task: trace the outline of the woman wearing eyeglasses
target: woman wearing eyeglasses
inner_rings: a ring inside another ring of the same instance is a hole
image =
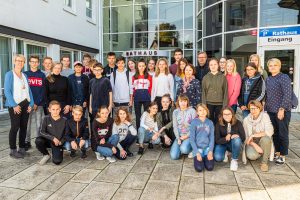
[[[235,114],[232,108],[227,106],[222,109],[219,118],[218,122],[215,128],[215,144],[216,142],[215,148],[214,157],[217,162],[221,162],[222,161],[227,162],[228,159],[227,154],[228,151],[232,153],[232,158],[230,166],[230,170],[237,171],[238,167],[238,158],[240,154],[242,145],[245,139],[245,132],[242,123],[236,119]]]
[[[34,105],[34,100],[28,83],[28,79],[26,75],[22,71],[25,61],[25,57],[22,55],[16,55],[14,59],[14,67],[12,71],[7,72],[5,76],[4,87],[4,91],[6,99],[6,103],[5,104],[8,108],[9,113],[11,122],[11,128],[9,134],[10,156],[14,158],[22,158],[26,155],[25,146],[25,140],[26,136],[27,126],[29,115]],[[17,152],[16,142],[16,138],[19,130],[19,149]]]

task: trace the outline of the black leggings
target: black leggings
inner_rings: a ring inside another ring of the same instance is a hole
[[[136,126],[137,130],[138,130],[140,126],[141,110],[143,105],[144,112],[147,111],[148,107],[150,103],[150,101],[146,101],[144,102],[134,102],[134,106],[136,118]]]
[[[15,114],[14,111],[13,107],[8,108],[11,122],[11,128],[9,134],[9,141],[10,149],[16,149],[16,139],[18,131],[19,131],[19,147],[21,148],[25,148],[25,141],[27,129],[27,125],[29,117],[29,113],[27,111],[29,104],[30,103],[26,100],[25,100],[18,104],[21,108],[21,113],[19,114]]]
[[[49,155],[47,148],[51,148],[52,150],[52,162],[57,165],[59,165],[63,160],[63,147],[62,145],[58,146],[55,146],[52,141],[49,140],[40,136],[38,137],[37,137],[35,141],[37,149],[44,155]]]

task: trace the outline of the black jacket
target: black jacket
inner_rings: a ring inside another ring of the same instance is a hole
[[[72,119],[67,120],[66,127],[66,140],[70,142],[73,141],[78,138],[81,139],[85,140],[89,139],[88,123],[87,119],[83,118],[78,122],[74,121],[73,117]]]
[[[65,139],[66,120],[65,118],[61,117],[57,120],[55,120],[49,115],[48,115],[43,118],[42,125],[40,129],[40,132],[41,136],[47,139],[52,141],[54,138],[54,137],[61,141],[61,143],[64,143]]]
[[[208,59],[205,64],[202,66],[201,66],[198,64],[196,68],[195,78],[199,80],[200,82],[200,86],[202,83],[203,77],[210,71],[209,68],[208,63]]]
[[[80,105],[84,102],[89,102],[89,79],[86,75],[82,74],[81,77],[82,86],[83,86],[81,91],[78,90],[81,89],[77,87],[77,82],[75,74],[73,74],[68,77],[68,78],[70,89],[70,94],[72,98],[72,105]],[[82,99],[80,99],[80,94],[84,95],[83,96]]]
[[[227,135],[227,131],[228,123],[223,126],[218,123],[217,122],[215,129],[215,143],[218,144],[224,144],[228,143],[225,138]],[[245,132],[243,126],[241,122],[237,120],[236,124],[231,126],[231,131],[230,133],[231,135],[235,134],[239,135],[239,136],[243,143],[245,140]]]
[[[247,102],[246,100],[247,104],[244,104],[244,95],[246,84],[245,84],[248,77],[244,77],[242,80],[242,84],[240,94],[238,98],[238,103],[240,107],[243,106],[247,106],[250,101],[253,100],[257,100],[261,102],[264,98],[265,94],[265,83],[262,76],[259,74],[255,75],[258,76],[259,76],[253,83],[250,89],[250,93]]]

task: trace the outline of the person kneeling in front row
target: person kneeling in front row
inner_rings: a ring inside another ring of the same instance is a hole
[[[83,116],[83,108],[80,106],[74,106],[72,109],[72,115],[73,117],[67,121],[66,130],[66,141],[64,145],[64,146],[67,151],[71,151],[70,156],[71,157],[75,157],[76,155],[75,153],[78,148],[82,149],[81,150],[81,158],[83,159],[87,157],[86,152],[86,151],[88,147],[88,141],[89,135],[87,118],[86,120]]]
[[[44,165],[50,158],[49,152],[48,152],[47,148],[51,148],[52,150],[52,162],[57,165],[59,165],[63,160],[63,145],[65,138],[66,119],[60,116],[61,108],[60,103],[54,100],[49,103],[49,108],[48,108],[50,115],[44,117],[41,128],[40,133],[41,136],[37,137],[35,141],[37,149],[43,154],[43,158],[39,161],[39,164]]]

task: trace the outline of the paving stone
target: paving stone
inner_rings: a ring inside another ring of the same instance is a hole
[[[143,189],[145,186],[149,178],[149,175],[147,174],[134,173],[130,173],[126,178],[124,182],[123,182],[121,186],[122,188],[135,189]]]
[[[68,182],[48,198],[48,200],[58,200],[73,199],[79,194],[80,194],[87,185],[87,184],[72,182]]]
[[[85,200],[89,199],[106,200],[111,199],[111,198],[117,190],[119,186],[119,184],[111,183],[98,182],[92,181],[76,198],[76,200]]]
[[[243,173],[255,173],[255,171],[252,166],[250,162],[247,162],[247,164],[243,164],[242,161],[239,161],[238,164],[238,171],[236,172]]]
[[[210,184],[205,184],[205,199],[208,200],[239,200],[243,199],[241,197],[237,186],[226,185]]]
[[[117,162],[111,164],[117,164],[117,165],[121,164],[128,165],[135,165],[136,162],[140,159],[140,155],[136,155],[132,157],[128,157],[124,160],[117,160]]]
[[[203,172],[198,172],[195,170],[193,165],[189,164],[184,164],[183,167],[182,171],[182,175],[180,176],[186,176],[199,177],[203,177]]]
[[[236,172],[238,173],[234,173],[237,183],[240,188],[247,188],[260,189],[264,189],[264,188],[259,178],[256,173],[242,173]]]
[[[300,159],[293,161],[291,161],[287,162],[287,164],[298,176],[299,178],[300,176]]]
[[[289,150],[289,153],[287,157],[286,158],[286,162],[297,160],[299,160],[299,156],[298,156],[291,150]]]
[[[7,179],[24,170],[29,167],[33,165],[34,164],[22,163],[17,163],[14,161],[4,162],[6,161],[0,161],[0,178],[3,179]]]
[[[102,171],[95,179],[95,181],[104,182],[121,183],[122,183],[130,171],[132,167],[133,166],[127,165],[110,165]]]
[[[164,164],[158,163],[155,168],[150,178],[150,179],[154,180],[158,180],[175,181],[179,181],[181,173],[182,165],[166,164]]]
[[[60,170],[62,172],[73,173],[77,173],[90,164],[93,161],[87,161],[80,159],[78,159],[74,161],[69,164]]]
[[[156,150],[152,149],[148,150],[150,149],[146,149],[142,157],[140,158],[143,160],[158,160],[160,156],[161,152],[161,151]]]
[[[142,190],[136,190],[123,188],[119,188],[114,196],[113,196],[112,200],[138,200],[142,192]]]
[[[204,200],[204,194],[194,193],[179,192],[177,199],[178,200]]]
[[[289,143],[289,148],[293,149],[294,148],[299,148],[300,140],[298,139],[294,140],[290,140]]]
[[[203,178],[189,177],[182,177],[180,181],[179,191],[181,192],[194,193],[199,193],[203,194],[204,192],[204,182]]]
[[[8,157],[10,152],[10,149],[3,149],[5,150],[1,150],[0,153],[0,159],[5,158],[3,157]],[[1,142],[2,142],[2,141],[1,140]]]
[[[54,174],[42,183],[36,187],[38,188],[36,189],[44,190],[48,190],[54,192],[57,190],[67,182],[74,176],[74,174],[59,172],[58,172]]]
[[[298,148],[293,148],[292,150],[299,158],[300,156],[300,147]]]
[[[175,200],[176,198],[177,190],[178,186],[178,182],[163,181],[155,180],[149,180],[142,194],[140,199],[143,200],[163,200],[161,199]]]
[[[90,169],[101,170],[108,166],[109,165],[109,161],[105,160],[99,161],[100,160],[95,160],[91,162],[86,168]]]
[[[83,169],[72,178],[71,181],[83,183],[89,183],[102,171],[98,170],[88,169]]]
[[[237,185],[234,175],[232,171],[229,170],[231,169],[225,168],[218,168],[211,171],[204,171],[205,183],[223,184],[226,185]]]
[[[51,166],[46,165],[42,166],[38,165],[34,165],[12,177],[8,179],[0,184],[1,186],[10,187],[27,190],[31,190],[49,177],[57,171],[57,169],[56,169]]]
[[[23,195],[27,193],[27,191],[13,188],[0,187],[0,199],[3,200],[13,200],[18,199],[23,196]]]
[[[131,172],[136,173],[138,173],[151,174],[154,168],[157,161],[153,160],[139,160],[135,165],[131,171]]]
[[[24,195],[20,200],[46,200],[52,193],[53,192],[49,191],[38,190],[35,189],[31,191]]]
[[[270,198],[268,194],[265,190],[252,189],[246,188],[240,188],[240,190],[243,200],[270,200]]]
[[[159,161],[159,162],[165,164],[182,164],[184,159],[172,160],[170,157],[170,152],[169,150],[165,151],[167,150],[163,151],[162,152],[160,156]]]
[[[274,163],[276,162],[269,162],[269,171],[267,172],[262,172],[260,169],[260,162],[252,162],[253,167],[256,172],[259,173],[277,174],[288,175],[295,175],[295,173],[285,164],[279,166]]]

